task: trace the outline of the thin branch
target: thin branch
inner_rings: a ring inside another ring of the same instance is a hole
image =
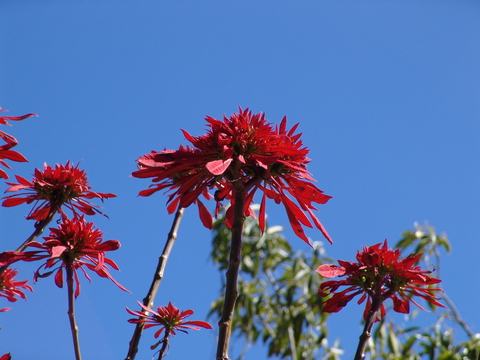
[[[35,224],[35,230],[32,234],[16,251],[23,251],[27,246],[30,242],[34,241],[37,237],[41,235],[45,229],[53,219],[57,211],[56,209],[52,209],[44,220],[42,220]]]
[[[35,228],[34,232],[30,235],[30,237],[25,240],[23,244],[18,247],[15,251],[17,252],[21,252],[25,250],[29,243],[33,241],[42,234],[45,229],[50,223],[56,215],[57,209],[53,207],[45,219],[40,221],[35,224]],[[8,268],[8,264],[4,266],[0,267],[0,275]]]
[[[67,284],[68,296],[68,315],[69,317],[72,336],[74,346],[75,358],[77,360],[82,360],[80,349],[79,339],[78,332],[78,327],[76,323],[75,314],[74,303],[75,299],[74,294],[74,288],[73,269],[71,263],[66,263],[66,274],[67,278],[66,280]]]
[[[447,304],[451,311],[452,315],[454,321],[457,322],[466,333],[471,339],[475,335],[468,325],[461,317],[459,312],[456,307],[452,301],[445,292],[441,292],[440,296]],[[440,263],[441,257],[439,251],[435,246],[436,269],[437,273],[437,278],[440,278]]]
[[[229,262],[229,266],[226,275],[226,285],[223,312],[219,323],[219,334],[216,360],[228,360],[228,353],[234,310],[238,294],[237,289],[237,281],[241,258],[242,238],[244,220],[245,220],[244,208],[245,202],[245,190],[244,185],[240,179],[234,182],[235,193],[234,214],[234,220],[232,228],[232,235],[231,248]]]
[[[473,332],[469,327],[467,323],[461,318],[460,314],[454,304],[448,296],[444,292],[440,295],[442,298],[447,304],[453,316],[454,321],[458,323],[467,334],[470,338],[473,338],[475,334]]]
[[[159,351],[159,355],[157,360],[162,360],[168,347],[169,341],[170,330],[166,329],[165,335],[162,341],[163,342],[162,347]]]
[[[364,330],[359,339],[359,343],[357,349],[354,360],[363,360],[365,357],[365,350],[367,343],[371,336],[372,329],[379,310],[382,303],[382,299],[375,296],[372,300],[371,307],[367,315],[367,318],[365,322]]]
[[[146,296],[143,300],[143,303],[146,307],[153,308],[153,303],[164,275],[164,271],[173,246],[177,238],[177,234],[184,211],[185,208],[179,207],[176,213],[161,256],[159,258],[158,262],[150,288]],[[138,323],[135,328],[132,338],[130,342],[127,356],[125,360],[133,360],[138,352],[138,347],[145,323]]]

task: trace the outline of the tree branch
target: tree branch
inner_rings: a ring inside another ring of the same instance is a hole
[[[166,265],[174,244],[177,238],[177,234],[184,211],[185,208],[179,207],[176,213],[161,256],[159,258],[158,262],[150,288],[146,296],[143,300],[143,303],[146,307],[153,308],[153,303],[163,278]],[[129,343],[129,347],[127,356],[125,360],[133,360],[138,352],[138,347],[145,323],[140,323],[136,325],[131,341]]]
[[[245,200],[246,195],[244,185],[240,179],[234,182],[235,195],[234,212],[234,220],[232,228],[232,237],[230,253],[229,266],[226,275],[226,286],[222,316],[219,322],[219,334],[216,360],[228,360],[228,354],[234,310],[238,294],[237,289],[237,281],[241,258],[242,239],[243,227],[245,216],[244,212]]]
[[[67,277],[66,282],[67,282],[68,300],[68,314],[70,322],[71,331],[73,340],[75,357],[76,360],[82,360],[80,349],[79,339],[78,332],[78,328],[76,323],[75,314],[74,303],[75,299],[74,294],[74,288],[73,269],[71,263],[66,263],[66,273]]]

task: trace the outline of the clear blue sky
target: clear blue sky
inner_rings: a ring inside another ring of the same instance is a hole
[[[311,170],[321,189],[334,197],[318,214],[335,242],[326,246],[330,256],[351,261],[357,249],[389,239],[392,244],[416,221],[426,221],[448,234],[454,251],[442,260],[443,286],[473,330],[480,333],[480,315],[476,301],[480,296],[478,261],[480,254],[480,100],[480,2],[471,0],[435,1],[217,1],[1,1],[0,60],[0,106],[16,115],[33,112],[41,116],[14,123],[14,128],[1,128],[19,139],[18,149],[31,163],[14,165],[14,173],[30,178],[34,168],[49,164],[81,161],[95,190],[119,195],[104,204],[109,219],[91,217],[109,239],[121,240],[122,248],[111,254],[122,270],[112,275],[134,294],[123,293],[111,282],[94,276],[92,284],[82,280],[82,292],[76,303],[84,360],[123,360],[133,328],[124,307],[133,307],[145,294],[172,219],[165,210],[166,198],[159,193],[149,198],[137,198],[138,191],[147,187],[150,181],[131,178],[136,158],[152,150],[175,149],[185,142],[180,127],[195,135],[204,134],[204,115],[218,117],[235,112],[238,105],[267,113],[267,120],[277,123],[286,114],[290,125],[299,122],[305,144],[311,149]],[[65,360],[73,357],[67,314],[66,290],[56,288],[52,278],[40,279],[26,302],[18,301],[9,312],[0,314],[0,354],[11,350],[15,359]],[[162,305],[170,301],[181,308],[194,308],[196,319],[203,319],[218,293],[220,277],[208,260],[211,234],[201,226],[196,209],[188,209],[156,303]],[[204,330],[175,336],[168,359],[213,359],[216,347],[216,331]],[[345,311],[329,318],[331,341],[340,338],[347,346],[345,359],[349,359],[360,332],[359,321],[363,309],[353,303]],[[1,210],[2,250],[13,249],[31,233],[33,224],[23,219],[29,206]],[[138,359],[152,358],[153,331],[145,333]],[[271,224],[286,224],[283,206],[268,205]],[[17,266],[28,279],[35,269],[31,263]],[[309,247],[286,231],[295,247],[309,252]],[[262,348],[252,350],[247,359],[265,358]],[[319,231],[307,231],[312,240],[323,240]]]

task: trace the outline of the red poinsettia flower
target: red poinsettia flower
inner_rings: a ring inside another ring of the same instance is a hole
[[[145,312],[151,313],[153,315],[148,315],[141,311],[133,311],[126,307],[126,309],[130,314],[139,317],[137,318],[129,319],[128,322],[136,324],[143,323],[145,329],[155,326],[160,326],[161,328],[154,333],[154,338],[158,338],[164,330],[169,334],[175,335],[177,330],[179,331],[187,333],[186,329],[198,330],[202,327],[208,329],[212,329],[211,325],[204,321],[185,321],[186,318],[192,315],[195,311],[191,310],[181,311],[170,303],[166,306],[157,307],[157,311],[152,310],[141,303],[137,301],[137,302]]]
[[[93,215],[96,213],[104,214],[97,210],[98,206],[84,199],[100,198],[102,201],[106,198],[116,197],[116,194],[93,192],[88,184],[88,180],[85,171],[79,169],[79,165],[72,166],[69,161],[64,165],[57,165],[53,168],[45,163],[43,171],[35,169],[35,176],[31,182],[20,176],[16,175],[18,184],[6,182],[10,186],[5,192],[27,191],[22,193],[5,196],[2,205],[8,207],[15,206],[25,203],[29,204],[35,201],[35,205],[26,218],[40,221],[46,218],[50,211],[55,210],[62,213],[61,207],[66,206],[76,215],[78,210],[87,215]]]
[[[23,155],[16,151],[10,149],[17,145],[18,145],[18,141],[12,136],[0,130],[0,138],[7,143],[1,146],[0,147],[0,164],[10,169],[12,168],[2,159],[6,159],[18,162],[27,162],[27,159]],[[10,125],[6,120],[19,121],[25,119],[32,116],[38,116],[35,114],[30,114],[32,113],[21,116],[15,116],[9,117],[0,115],[0,124],[5,125]],[[0,169],[0,178],[8,179],[8,176],[4,170]],[[0,108],[0,112],[7,111]]]
[[[199,199],[201,194],[207,199],[212,197],[207,191],[214,189],[217,203],[226,198],[233,205],[235,183],[241,181],[246,192],[245,215],[254,215],[250,208],[257,190],[263,191],[259,215],[259,222],[262,232],[265,228],[266,198],[272,199],[277,203],[283,203],[295,234],[309,243],[302,226],[313,227],[306,213],[310,216],[316,226],[331,243],[330,237],[313,212],[315,203],[325,204],[331,197],[326,195],[310,181],[314,180],[306,169],[306,164],[311,161],[307,156],[309,150],[305,147],[300,139],[301,134],[294,134],[298,124],[288,131],[285,116],[278,127],[266,121],[264,113],[253,115],[248,109],[244,110],[240,108],[238,113],[233,114],[230,118],[225,117],[222,121],[207,116],[208,133],[202,136],[194,137],[182,129],[186,138],[194,147],[180,147],[177,151],[167,150],[147,154],[137,159],[139,170],[131,175],[140,178],[151,178],[155,184],[150,189],[141,191],[140,196],[147,196],[164,189],[170,192],[168,211],[173,214],[177,206],[187,207],[193,203],[198,205],[201,219],[206,227],[212,228],[212,216]],[[233,206],[227,212],[227,224],[233,224]],[[298,205],[293,201],[291,196],[297,201]]]
[[[27,246],[41,249],[41,251],[33,251],[36,260],[49,258],[36,272],[34,278],[35,282],[40,277],[46,277],[56,272],[54,277],[56,286],[63,288],[64,278],[63,272],[68,265],[72,267],[76,286],[75,297],[80,294],[80,285],[77,271],[79,268],[90,282],[91,280],[85,269],[86,268],[94,272],[99,276],[110,279],[121,289],[128,292],[124,287],[113,279],[109,272],[109,266],[116,270],[120,270],[114,261],[105,257],[105,252],[116,250],[120,247],[120,243],[116,240],[102,241],[103,234],[100,230],[95,228],[93,223],[86,222],[83,216],[69,219],[64,215],[62,215],[62,221],[58,228],[50,228],[51,232],[48,237],[44,237],[45,241],[43,244],[36,242],[30,242]],[[40,272],[42,268],[49,271],[45,273]],[[42,254],[42,250],[47,253],[49,254]]]
[[[8,301],[13,302],[17,301],[18,297],[23,299],[27,299],[22,289],[33,291],[32,287],[29,285],[27,285],[27,281],[17,281],[13,278],[18,274],[17,270],[6,268],[0,275],[0,296],[5,297]]]
[[[424,310],[412,297],[416,295],[437,306],[445,307],[436,300],[440,299],[434,295],[434,291],[442,291],[438,288],[432,288],[428,286],[442,282],[438,279],[430,276],[431,271],[421,270],[419,266],[414,266],[423,254],[416,255],[412,254],[401,260],[399,250],[388,249],[387,239],[383,244],[380,243],[369,247],[365,247],[362,252],[357,252],[357,263],[338,260],[340,266],[329,264],[321,265],[316,271],[324,277],[329,278],[340,276],[346,276],[345,280],[327,281],[320,285],[319,294],[323,297],[333,294],[324,304],[323,312],[338,312],[355,296],[362,295],[358,303],[363,303],[367,298],[367,303],[364,314],[365,320],[370,309],[373,300],[379,301],[382,305],[380,307],[380,315],[382,316],[386,313],[382,302],[389,298],[393,300],[394,311],[401,313],[409,313],[409,302],[413,303],[420,308]],[[341,286],[347,286],[343,291],[337,291]]]

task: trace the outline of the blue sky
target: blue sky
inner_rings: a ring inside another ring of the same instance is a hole
[[[105,279],[93,278],[92,284],[82,281],[82,292],[76,304],[84,359],[113,359],[124,358],[133,327],[126,322],[125,306],[132,307],[145,295],[172,219],[165,210],[166,198],[159,193],[147,199],[136,195],[149,185],[149,181],[131,178],[136,158],[152,150],[175,149],[186,142],[180,128],[198,136],[205,131],[204,115],[217,117],[235,112],[238,106],[265,113],[269,121],[277,123],[286,115],[291,126],[298,122],[312,160],[309,168],[321,188],[334,199],[320,207],[318,215],[335,242],[326,248],[331,257],[352,261],[357,249],[389,239],[392,244],[416,221],[429,223],[448,235],[454,249],[442,262],[443,286],[474,331],[480,333],[480,314],[473,299],[480,297],[478,267],[480,227],[480,121],[480,4],[476,1],[231,1],[176,2],[154,1],[63,1],[5,1],[1,3],[2,27],[0,34],[0,106],[15,115],[33,112],[40,115],[14,124],[14,128],[1,128],[20,140],[17,149],[31,161],[26,164],[13,163],[14,173],[30,178],[34,168],[49,164],[81,161],[95,191],[116,193],[118,197],[103,204],[110,220],[97,216],[91,218],[105,233],[105,239],[118,239],[123,247],[111,255],[122,270],[112,275],[134,294],[126,294]],[[73,356],[67,316],[66,290],[56,288],[51,278],[39,280],[26,302],[18,301],[9,312],[1,314],[0,354],[11,350],[15,360],[32,359],[64,360]],[[187,210],[156,304],[161,305],[171,301],[180,308],[194,308],[197,319],[203,319],[218,293],[220,277],[208,260],[211,236],[198,219],[196,209]],[[204,330],[187,335],[179,334],[172,343],[169,359],[213,359],[216,331]],[[361,308],[354,304],[329,319],[331,342],[339,337],[346,346],[345,359],[351,358],[360,330]],[[33,224],[23,219],[30,209],[26,206],[1,210],[2,249],[12,249],[30,235]],[[287,224],[283,208],[272,203],[267,206],[271,224]],[[138,359],[152,358],[153,332],[144,335]],[[287,228],[286,234],[296,248],[309,252],[309,248]],[[255,348],[246,359],[265,358],[263,348]],[[35,268],[30,264],[18,266],[27,279]],[[306,234],[314,240],[323,240],[319,231],[309,230]],[[428,325],[429,314],[418,315]]]

